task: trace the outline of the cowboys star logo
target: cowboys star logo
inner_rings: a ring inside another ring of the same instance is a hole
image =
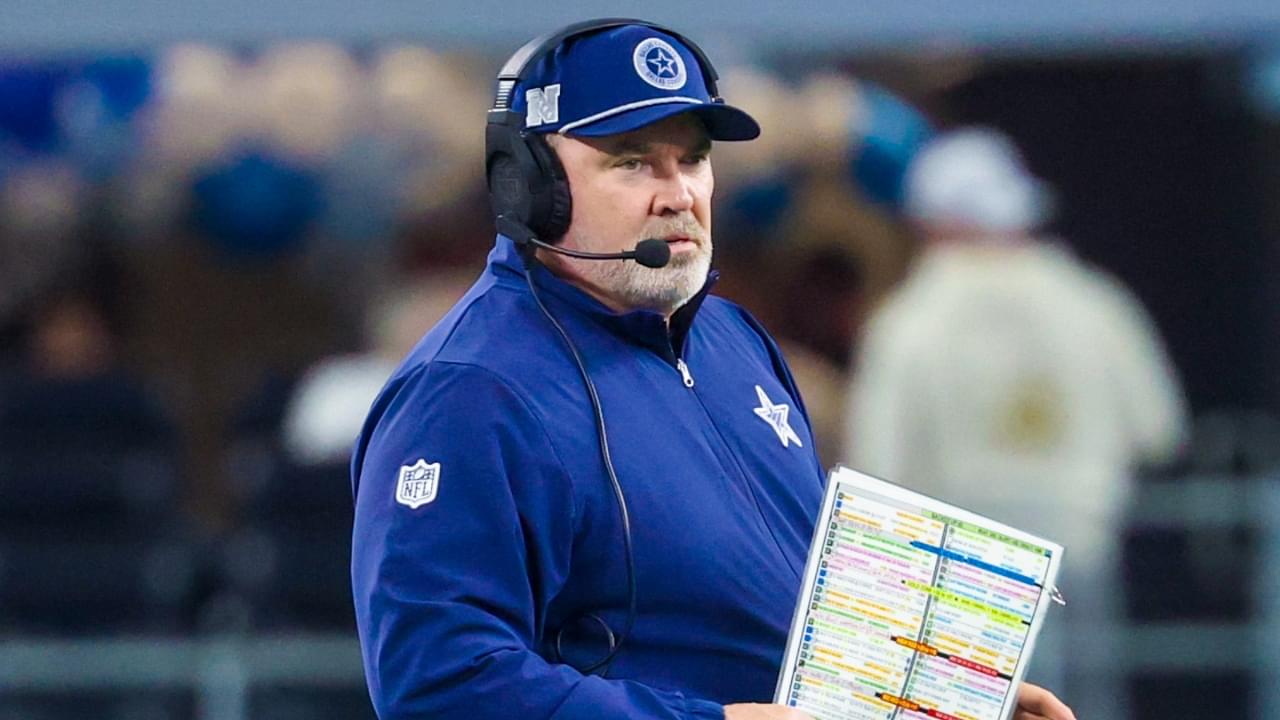
[[[659,38],[649,38],[638,44],[633,53],[633,64],[637,73],[646,83],[663,90],[678,90],[686,85],[687,77],[685,65],[681,57],[670,44]]]
[[[790,407],[784,403],[774,404],[760,385],[756,385],[755,389],[760,403],[759,407],[753,408],[753,412],[760,418],[769,425],[785,448],[793,441],[797,446],[803,447],[801,440],[789,422]]]
[[[646,62],[653,70],[656,75],[660,77],[674,77],[676,73],[674,59],[661,48],[655,48],[646,55]]]

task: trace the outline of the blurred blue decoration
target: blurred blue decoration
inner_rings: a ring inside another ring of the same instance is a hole
[[[370,243],[381,244],[389,242],[394,231],[399,205],[399,193],[408,174],[408,163],[415,155],[412,149],[387,137],[366,134],[357,136],[343,146],[330,163],[326,176],[326,208],[322,221],[326,236],[344,249],[362,251],[370,249]]]
[[[905,175],[911,160],[933,135],[934,131],[927,119],[916,109],[895,95],[873,84],[863,83],[860,87],[861,114],[856,116],[860,125],[850,128],[853,151],[850,160],[850,174],[857,186],[870,201],[883,206],[896,213],[903,208]]]
[[[21,153],[15,148],[10,145],[3,142],[3,137],[0,137],[0,188],[6,183],[10,174],[26,162],[25,153]]]
[[[151,95],[151,67],[145,59],[138,57],[112,57],[95,60],[83,68],[76,79],[65,86],[57,100],[57,114],[70,156],[90,178],[104,179],[115,172],[135,148],[137,137],[131,121]]]
[[[756,251],[785,235],[774,232],[794,200],[794,188],[799,180],[784,171],[754,178],[734,188],[720,206],[722,217],[717,223],[727,229],[716,236],[739,251]]]
[[[738,188],[730,197],[730,209],[751,225],[762,228],[771,228],[777,224],[791,204],[793,181],[786,175],[781,173],[759,178]]]
[[[1264,115],[1273,119],[1280,119],[1280,46],[1271,46],[1258,51],[1255,55],[1251,64],[1247,89],[1254,107]]]
[[[92,62],[82,72],[82,79],[93,86],[101,93],[102,105],[107,116],[112,119],[123,120],[131,118],[150,98],[152,90],[152,67],[146,58],[134,56],[106,57]]]
[[[252,260],[270,259],[295,249],[302,243],[312,222],[322,208],[321,187],[314,173],[265,152],[249,151],[232,158],[228,163],[199,176],[194,185],[194,213],[196,224],[221,251],[233,259]]]
[[[8,64],[0,63],[0,142],[7,136],[25,150],[37,152],[54,150],[58,140],[55,106],[58,90],[69,74],[65,68],[47,63],[24,63]]]

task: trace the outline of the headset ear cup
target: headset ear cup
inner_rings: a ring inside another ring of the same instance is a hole
[[[541,193],[536,204],[536,217],[531,218],[530,226],[538,236],[546,242],[557,243],[568,230],[572,214],[572,197],[566,173],[563,166],[554,150],[541,134],[525,135],[526,142],[546,181],[545,192]]]
[[[502,215],[506,215],[528,226],[534,211],[534,188],[530,186],[530,175],[536,174],[536,163],[518,132],[501,125],[491,124],[486,127],[486,175],[492,214],[495,219]]]

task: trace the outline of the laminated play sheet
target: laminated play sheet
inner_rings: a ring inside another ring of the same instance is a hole
[[[830,473],[774,700],[802,710],[821,720],[940,718],[944,720],[1002,720],[1013,715],[1017,689],[1045,615],[1063,552],[1060,545],[890,483],[841,467]]]

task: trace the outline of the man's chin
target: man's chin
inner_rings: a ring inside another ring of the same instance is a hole
[[[671,291],[668,297],[672,309],[684,304],[701,290],[706,283],[709,270],[709,263],[702,258],[692,254],[686,258],[681,258],[682,262],[678,264],[674,262],[666,267],[672,271],[669,280],[669,287]]]

